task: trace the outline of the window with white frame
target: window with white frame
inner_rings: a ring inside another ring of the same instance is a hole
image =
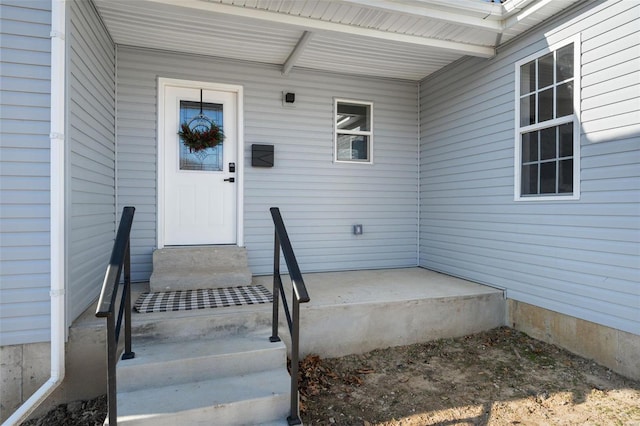
[[[372,123],[372,115],[373,103],[338,99],[335,99],[334,112],[334,158],[336,162],[345,162],[372,163],[372,146],[373,142]]]
[[[580,67],[579,38],[576,37],[516,63],[516,103],[515,184],[515,200],[579,199],[580,146],[579,107],[580,83]]]

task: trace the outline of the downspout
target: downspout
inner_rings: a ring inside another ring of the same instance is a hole
[[[421,267],[420,253],[421,255],[421,221],[422,215],[421,192],[421,178],[422,174],[421,153],[422,146],[421,145],[421,131],[422,127],[421,106],[421,96],[422,80],[419,80],[417,87],[417,105],[418,109],[417,114],[418,121],[417,138],[417,144],[418,178],[417,198],[418,208],[418,232],[416,256],[417,256],[417,266]]]
[[[49,379],[3,423],[3,426],[13,426],[21,423],[61,384],[65,374],[65,263],[64,259],[65,247],[65,229],[64,225],[65,205],[64,193],[65,183],[64,167],[65,163],[65,145],[64,141],[65,119],[65,46],[66,0],[52,0],[51,19],[51,74],[50,149],[50,232],[51,289],[50,291],[51,303],[51,371]]]

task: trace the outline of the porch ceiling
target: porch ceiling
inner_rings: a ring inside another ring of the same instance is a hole
[[[496,47],[580,0],[509,0],[504,4],[475,0],[93,0],[114,41],[118,44],[282,65],[284,75],[296,67],[363,75],[419,80],[465,55],[492,57]]]

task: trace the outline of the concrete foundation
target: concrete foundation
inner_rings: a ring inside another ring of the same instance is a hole
[[[50,378],[50,343],[33,343],[0,347],[0,422],[4,422],[15,410]]]
[[[591,359],[604,366],[622,375],[640,381],[640,335],[625,332],[521,302],[508,300],[508,318],[510,326],[535,338],[561,347],[583,357]]]
[[[38,418],[59,404],[75,401],[91,399],[106,393],[106,320],[95,318],[95,305],[85,311],[71,326],[68,340],[65,346],[65,376],[61,385],[32,413],[31,418]],[[7,346],[0,348],[1,380],[0,392],[1,400],[0,419],[4,421],[43,384],[50,378],[50,343],[38,343],[25,345]]]

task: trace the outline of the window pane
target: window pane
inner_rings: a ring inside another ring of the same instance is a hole
[[[520,125],[525,126],[530,125],[535,123],[535,94],[521,98],[520,105]]]
[[[557,118],[573,114],[573,80],[564,84],[557,86],[557,98],[556,103]]]
[[[520,71],[520,94],[522,95],[533,92],[535,89],[536,76],[535,71],[535,61],[533,61],[521,66]]]
[[[559,162],[559,172],[558,193],[573,193],[573,162],[572,158],[567,160],[563,160]]]
[[[538,164],[533,164],[531,165],[523,165],[521,175],[521,195],[527,195],[538,194]]]
[[[573,123],[567,123],[559,126],[559,157],[566,157],[573,156]]]
[[[337,159],[341,161],[369,161],[369,140],[368,136],[352,135],[343,135],[339,134],[337,137]]]
[[[370,131],[370,109],[369,105],[365,105],[342,103],[338,102],[337,108],[336,127],[341,130],[366,131]]]
[[[551,162],[543,163],[540,166],[540,194],[556,193],[556,160]]]
[[[558,50],[557,53],[556,71],[557,75],[557,83],[568,79],[573,78],[574,48],[573,43]]]
[[[192,151],[186,146],[181,138],[179,150],[179,170],[218,171],[223,170],[223,155],[224,143],[220,143],[213,148],[208,148],[198,151]],[[223,105],[214,103],[203,103],[202,108],[202,113],[205,118],[199,118],[200,112],[200,102],[180,101],[180,124],[187,123],[192,130],[204,131],[208,129],[210,125],[209,121],[214,122],[222,131],[223,121]]]
[[[540,58],[538,62],[538,73],[539,71],[538,90],[551,85],[554,83],[554,61],[553,52]]]
[[[522,135],[522,162],[526,163],[538,160],[538,132],[531,132]]]
[[[556,151],[556,127],[551,127],[540,131],[541,156],[541,160],[553,159],[557,158]]]
[[[553,118],[553,88],[550,88],[539,93],[539,97],[538,122],[542,122]]]

